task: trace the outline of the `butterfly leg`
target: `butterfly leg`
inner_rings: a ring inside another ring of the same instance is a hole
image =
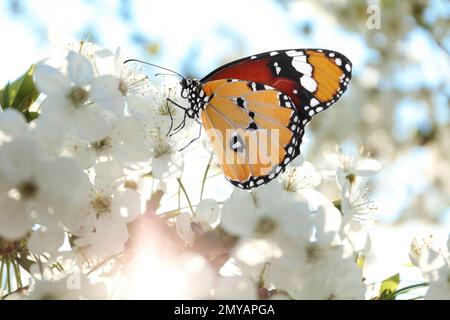
[[[173,129],[173,132],[167,136],[169,136],[170,137],[177,133],[185,127],[185,125],[187,114],[187,108],[184,107],[180,105],[171,99],[167,97],[166,101],[171,103],[184,111],[184,115],[183,119],[179,125]],[[170,112],[170,110],[168,107],[169,113],[170,117],[171,115],[171,120],[173,120],[172,116]],[[171,130],[172,128],[172,123],[171,125]],[[168,132],[170,133],[170,131]]]
[[[174,120],[172,114],[168,105],[168,101],[166,101],[166,104],[170,119],[171,120],[169,129],[166,135],[168,137],[169,137],[173,127]]]
[[[202,126],[201,122],[199,122],[198,120],[196,121],[199,125],[199,131],[198,136],[193,139],[186,145],[182,148],[177,151],[180,152],[187,148],[187,147],[195,141],[198,140],[201,136],[202,130]]]
[[[186,117],[187,119],[187,115],[185,112],[183,119],[177,127],[173,130],[172,134],[170,134],[170,137],[179,132],[185,127]]]
[[[180,105],[171,99],[169,98],[165,99],[173,104],[186,112],[188,109]]]

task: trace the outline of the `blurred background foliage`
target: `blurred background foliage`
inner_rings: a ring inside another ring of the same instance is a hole
[[[392,0],[308,1],[159,1],[102,0],[50,1],[4,0],[0,6],[0,35],[5,46],[0,53],[0,87],[24,72],[32,62],[47,56],[51,46],[47,38],[49,28],[68,33],[79,39],[92,41],[114,50],[118,45],[131,57],[151,61],[179,71],[186,76],[201,77],[222,64],[236,58],[269,50],[308,47],[320,47],[341,51],[354,62],[354,76],[350,89],[336,105],[313,121],[308,130],[303,148],[304,158],[316,165],[324,162],[323,152],[339,146],[357,151],[363,146],[364,152],[384,162],[384,169],[372,183],[372,195],[379,209],[379,221],[393,223],[402,223],[413,220],[444,226],[450,226],[450,110],[449,106],[450,44],[449,30],[450,2],[443,0],[421,0],[399,1]],[[379,12],[380,29],[371,28],[367,23],[368,18]]]

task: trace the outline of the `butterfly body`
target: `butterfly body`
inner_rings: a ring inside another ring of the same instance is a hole
[[[186,110],[186,116],[195,119],[200,119],[211,141],[226,178],[237,187],[249,189],[271,181],[300,153],[300,147],[305,125],[310,121],[313,116],[331,106],[345,92],[351,77],[351,62],[339,52],[321,49],[293,49],[267,52],[234,61],[215,70],[202,79],[183,79],[181,96],[188,100],[189,106]]]

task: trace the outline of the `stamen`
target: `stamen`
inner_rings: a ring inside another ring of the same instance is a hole
[[[18,186],[17,189],[19,192],[22,199],[30,199],[34,197],[35,197],[38,192],[38,186],[32,181],[25,181]]]
[[[82,106],[87,100],[89,95],[88,91],[81,87],[73,87],[67,96],[74,106],[77,107]]]
[[[100,195],[96,195],[98,196],[93,200],[91,201],[91,205],[96,211],[98,216],[100,216],[106,213],[110,213],[111,211],[111,199],[108,197]]]

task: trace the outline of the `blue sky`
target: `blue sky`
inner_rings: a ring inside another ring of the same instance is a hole
[[[0,36],[4,45],[0,55],[0,84],[15,78],[28,67],[30,63],[48,56],[50,45],[45,36],[46,31],[51,29],[70,34],[82,40],[89,32],[98,44],[113,49],[120,46],[126,54],[182,71],[188,71],[199,78],[230,59],[275,49],[317,47],[338,49],[352,60],[356,74],[361,71],[373,56],[360,35],[345,32],[337,23],[330,11],[328,15],[318,11],[307,1],[299,1],[290,5],[287,11],[279,3],[271,0],[249,1],[230,0],[226,1],[211,1],[205,0],[183,1],[170,0],[160,1],[133,1],[130,7],[130,18],[123,14],[126,1],[112,0],[85,1],[79,0],[53,1],[49,0],[33,1],[17,1],[23,9],[23,14],[16,16],[12,14],[11,1],[1,1],[0,6]],[[422,31],[412,31],[402,46],[417,60],[417,64],[400,71],[395,81],[404,89],[412,88],[424,82],[432,86],[447,78],[450,73],[445,55],[440,54]],[[142,42],[159,43],[160,49],[158,56],[149,56],[144,52]],[[298,30],[307,25],[311,26],[311,35],[301,34]],[[427,16],[439,14],[432,10]],[[438,4],[435,11],[440,10]]]
[[[0,4],[0,35],[4,43],[8,43],[7,49],[1,52],[0,66],[2,70],[0,83],[15,77],[33,61],[46,56],[50,45],[45,37],[45,31],[51,28],[82,38],[86,29],[95,30],[97,44],[113,49],[119,46],[132,56],[146,58],[140,46],[136,46],[136,41],[130,40],[130,35],[137,34],[144,35],[146,41],[156,41],[161,43],[161,52],[151,61],[175,68],[180,68],[180,62],[192,57],[193,72],[198,76],[205,74],[231,57],[284,48],[315,47],[337,48],[352,59],[355,65],[360,65],[364,52],[363,42],[357,37],[338,35],[332,21],[325,19],[316,23],[318,29],[315,37],[300,37],[298,30],[301,21],[310,14],[314,14],[313,8],[309,6],[287,12],[279,5],[273,1],[241,1],[237,0],[223,1],[135,1],[132,11],[133,20],[126,23],[119,13],[120,1],[46,1],[24,1],[25,13],[17,18],[12,15],[6,0]],[[325,32],[332,28],[334,33]]]

